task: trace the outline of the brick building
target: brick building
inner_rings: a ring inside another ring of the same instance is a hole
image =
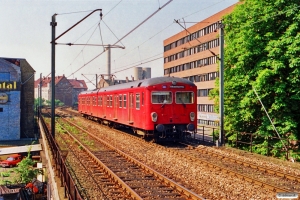
[[[30,138],[34,137],[34,77],[35,71],[25,59],[7,58],[0,58],[0,131],[0,140],[18,140],[21,138]]]
[[[197,104],[198,114],[197,112],[198,125],[218,126],[219,115],[215,112],[214,105],[214,101],[209,99],[209,91],[215,87],[215,79],[219,76],[218,69],[218,57],[220,49],[218,36],[219,36],[218,26],[221,21],[223,16],[233,11],[235,4],[227,8],[196,24],[186,29],[189,31],[184,30],[164,40],[164,75],[169,76],[182,77],[188,79],[197,85]]]
[[[63,74],[63,76],[59,76],[55,77],[55,99],[57,99],[64,103],[64,104],[68,106],[72,106],[76,103],[78,102],[78,94],[83,91],[87,91],[87,86],[84,80],[71,79],[67,79]],[[47,78],[42,78],[42,84],[41,82],[42,88],[41,87],[42,94],[42,99],[51,101],[51,77],[45,77]],[[39,92],[40,79],[38,79],[37,81],[36,79],[34,86],[35,94],[35,98],[36,98],[40,97],[39,96],[38,90]]]
[[[86,84],[84,80],[79,80],[76,78],[74,79],[68,79],[72,86],[73,86],[72,93],[72,105],[75,105],[73,104],[78,103],[78,96],[80,92],[85,91],[88,89]]]

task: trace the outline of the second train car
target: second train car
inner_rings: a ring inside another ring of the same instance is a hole
[[[106,87],[90,91],[81,92],[78,97],[78,110],[84,117],[113,126],[126,126],[132,128],[135,133],[156,141],[181,141],[192,132],[195,132],[197,127],[197,105],[196,100],[197,88],[195,84],[188,80],[176,77],[157,77],[148,79],[135,81]]]

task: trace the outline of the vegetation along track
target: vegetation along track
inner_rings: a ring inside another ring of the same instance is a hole
[[[192,192],[140,162],[102,140],[98,138],[96,138],[90,133],[73,124],[71,126],[66,124],[65,119],[64,122],[60,122],[61,127],[63,126],[66,131],[64,133],[69,133],[69,137],[72,137],[80,147],[82,151],[77,155],[81,156],[78,160],[85,164],[85,169],[94,176],[93,180],[97,185],[99,181],[103,186],[103,180],[105,180],[106,187],[101,189],[106,197],[109,199],[128,199],[128,195],[132,199],[203,199],[202,197]],[[112,189],[107,191],[107,187]],[[120,192],[123,191],[123,196]]]
[[[98,132],[102,132],[99,136],[111,141],[111,144],[116,143],[121,148],[137,158],[153,166],[159,171],[169,177],[187,187],[190,188],[197,193],[210,199],[230,199],[234,198],[243,199],[276,199],[276,192],[281,191],[290,191],[286,189],[270,186],[264,182],[260,182],[250,177],[242,176],[238,173],[233,172],[225,169],[221,170],[220,166],[214,165],[213,161],[207,164],[204,162],[199,162],[199,158],[194,158],[183,154],[186,154],[175,150],[170,150],[156,144],[146,143],[145,141],[134,138],[129,139],[131,136],[127,134],[123,134],[115,130],[112,130],[101,126],[97,123],[81,118],[77,118],[78,113],[71,114],[74,118],[73,122],[80,123],[85,129],[94,130],[98,130]],[[257,183],[257,185],[244,181],[247,180],[253,183]],[[223,172],[227,172],[234,176],[230,176]],[[128,142],[129,147],[126,146]]]

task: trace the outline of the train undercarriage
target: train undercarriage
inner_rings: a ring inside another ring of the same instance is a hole
[[[138,135],[144,139],[149,141],[158,142],[172,142],[185,141],[187,137],[190,137],[192,131],[189,131],[190,127],[188,127],[190,124],[159,124],[154,125],[154,130],[145,130],[122,124],[112,121],[105,119],[95,117],[88,115],[83,115],[85,114],[81,115],[87,119],[95,121],[101,124],[106,125],[112,128],[128,128],[132,129],[134,134]]]

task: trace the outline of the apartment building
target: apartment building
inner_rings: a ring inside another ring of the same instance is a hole
[[[170,76],[186,78],[193,82],[197,85],[197,117],[199,126],[218,126],[219,116],[215,111],[214,101],[209,99],[208,95],[211,89],[215,88],[215,79],[219,76],[218,67],[218,63],[220,49],[219,32],[219,25],[221,22],[223,16],[232,12],[236,4],[235,4],[227,8],[188,28],[164,40],[164,76]]]

